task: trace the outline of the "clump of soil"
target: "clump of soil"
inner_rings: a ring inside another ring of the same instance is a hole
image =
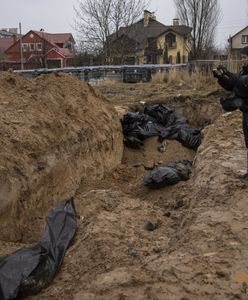
[[[123,151],[121,127],[117,113],[104,97],[96,93],[91,86],[81,82],[72,76],[63,74],[54,74],[39,77],[35,80],[29,80],[10,72],[5,74],[0,81],[0,187],[1,191],[0,200],[0,213],[1,239],[15,241],[32,239],[32,222],[39,218],[43,219],[44,215],[55,203],[73,195],[84,177],[101,179],[105,171],[110,170],[120,163]]]

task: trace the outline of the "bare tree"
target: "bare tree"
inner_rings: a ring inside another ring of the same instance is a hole
[[[145,0],[114,0],[113,3],[111,17],[111,22],[112,20],[114,26],[115,32],[118,32],[119,28],[123,26],[124,27],[128,26],[132,24],[140,17],[144,10],[148,5],[149,1]]]
[[[121,27],[128,26],[135,22],[141,15],[148,4],[149,0],[78,0],[78,6],[73,8],[76,14],[75,23],[75,29],[77,33],[83,49],[90,52],[104,51],[105,61],[109,57],[110,53],[109,54],[110,49],[107,37],[111,34],[115,32],[118,34],[118,32]]]
[[[81,47],[90,52],[102,49],[103,44],[106,40],[106,37],[110,34],[111,30],[110,13],[113,0],[84,0],[82,1],[78,0],[78,7],[73,7],[76,14],[75,25],[75,29],[79,37],[80,41]]]
[[[220,20],[220,14],[221,12],[218,0],[174,0],[177,11],[178,16],[183,24],[192,27],[192,38],[191,42],[192,50],[192,59],[202,58],[204,54],[211,48],[213,47],[215,38],[216,28]]]

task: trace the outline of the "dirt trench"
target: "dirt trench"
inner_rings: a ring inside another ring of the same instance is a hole
[[[247,267],[247,183],[239,180],[237,176],[244,165],[245,154],[240,127],[240,113],[220,116],[216,122],[205,129],[205,138],[195,157],[193,174],[190,180],[161,190],[151,191],[141,186],[140,177],[144,170],[143,166],[134,168],[121,165],[102,181],[82,184],[76,196],[76,206],[81,218],[76,239],[73,245],[69,250],[61,270],[50,287],[30,299],[117,299],[218,299],[248,299],[246,286],[248,282]],[[157,230],[151,232],[144,229],[144,224],[148,221],[158,224]]]
[[[209,125],[203,130],[204,137],[203,142],[196,152],[186,149],[178,141],[167,141],[162,145],[154,138],[148,139],[143,150],[124,149],[122,163],[116,163],[114,168],[102,176],[92,178],[83,176],[75,195],[75,205],[80,218],[76,237],[73,244],[68,251],[61,269],[51,285],[38,294],[26,299],[71,299],[76,300],[135,299],[187,300],[196,299],[231,300],[248,298],[247,245],[247,183],[238,179],[238,174],[245,170],[245,150],[241,128],[241,116],[239,112],[225,114],[218,107],[217,96],[203,100],[203,105],[197,105],[197,99],[181,98],[181,109],[197,124],[202,122]],[[142,177],[155,165],[185,158],[193,159],[193,172],[189,181],[158,190],[150,190],[142,185]],[[24,244],[2,242],[1,254],[5,254]],[[144,227],[148,221],[158,225],[155,231],[147,231]],[[191,106],[196,107],[193,111],[189,110]]]

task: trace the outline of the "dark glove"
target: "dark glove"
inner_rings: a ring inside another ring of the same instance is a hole
[[[213,69],[212,72],[214,77],[216,78],[220,78],[222,75],[217,69]]]
[[[228,77],[230,73],[224,65],[218,65],[217,70],[221,73],[223,74],[221,75],[227,75]]]

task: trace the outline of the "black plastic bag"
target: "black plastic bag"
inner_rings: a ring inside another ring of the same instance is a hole
[[[187,127],[186,128],[182,127],[177,131],[177,134],[176,139],[182,143],[182,145],[188,148],[192,149],[196,149],[200,146],[201,142],[201,131],[198,129]]]
[[[173,109],[169,107],[164,104],[152,104],[154,105],[149,105],[145,107],[144,112],[144,114],[149,115],[149,116],[154,118],[159,123],[165,126],[170,126],[178,124],[186,123],[187,122],[186,118],[181,115],[178,113]]]
[[[146,124],[156,122],[156,119],[142,113],[136,112],[137,113],[129,112],[123,116],[122,122],[123,134],[126,136],[130,135],[134,136],[135,134],[135,132],[134,131],[139,128],[143,128]]]
[[[145,139],[152,136],[158,136],[160,140],[167,139],[175,139],[182,143],[185,146],[191,149],[196,149],[201,143],[201,131],[198,129],[192,127],[183,116],[178,113],[173,109],[170,108],[163,104],[155,104],[146,106],[143,113],[128,113],[123,117],[122,124],[125,145],[132,148],[138,148],[142,146]]]
[[[144,185],[155,189],[160,188],[178,183],[179,181],[183,181],[188,180],[191,172],[192,165],[191,161],[187,160],[183,160],[173,163],[169,164],[160,166],[153,169],[144,179]]]
[[[75,209],[73,199],[69,199],[51,210],[46,219],[46,224],[44,236],[41,242],[36,245],[35,246],[18,250],[12,254],[0,259],[0,300],[18,299],[30,294],[35,294],[48,285],[53,279],[62,263],[65,253],[75,234],[77,226],[76,212]]]

